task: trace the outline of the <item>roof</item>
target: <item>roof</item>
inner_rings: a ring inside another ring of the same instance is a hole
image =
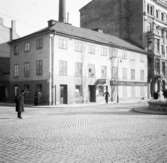
[[[140,52],[145,53],[147,53],[144,50],[124,40],[112,35],[101,32],[94,31],[89,29],[77,27],[71,26],[73,25],[58,22],[53,26],[52,25],[51,30],[55,30],[56,33],[64,34],[69,35],[71,36],[80,38],[85,39],[92,41],[94,41],[102,44],[106,44],[126,49]]]
[[[124,40],[112,35],[101,32],[99,32],[92,30],[84,28],[76,27],[66,23],[63,23],[55,21],[55,23],[53,26],[49,27],[43,29],[26,36],[20,38],[12,41],[12,42],[24,39],[26,39],[30,38],[35,35],[50,31],[51,32],[55,31],[56,34],[62,35],[66,35],[69,37],[75,37],[75,38],[84,40],[98,43],[102,44],[106,44],[111,46],[115,46],[119,48],[123,48],[129,50],[138,51],[136,52],[146,53],[144,50]]]

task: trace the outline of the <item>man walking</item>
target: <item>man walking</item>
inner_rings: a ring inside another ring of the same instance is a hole
[[[24,111],[24,92],[22,89],[21,93],[18,91],[16,96],[15,99],[16,108],[17,116],[19,119],[22,119],[21,113]]]

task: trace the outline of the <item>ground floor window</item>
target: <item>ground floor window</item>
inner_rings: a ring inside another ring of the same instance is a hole
[[[98,86],[97,87],[97,91],[96,89],[97,92],[98,97],[99,96],[103,96],[104,94],[104,86],[100,85]]]
[[[75,97],[81,97],[82,95],[82,86],[80,85],[75,85]]]

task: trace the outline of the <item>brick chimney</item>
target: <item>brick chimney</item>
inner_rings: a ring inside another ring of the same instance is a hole
[[[66,0],[59,0],[59,22],[61,22],[65,23],[66,21]]]
[[[16,39],[17,38],[16,31],[16,21],[14,20],[11,21],[10,35],[10,40]]]

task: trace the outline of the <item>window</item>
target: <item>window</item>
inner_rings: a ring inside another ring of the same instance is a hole
[[[43,60],[37,60],[36,63],[36,74],[37,76],[41,76],[43,73]]]
[[[89,54],[93,54],[94,56],[95,52],[95,46],[93,45],[89,45],[88,48],[88,52]]]
[[[165,62],[162,62],[162,73],[165,77]]]
[[[127,86],[123,86],[122,88],[122,92],[124,93],[122,93],[123,97],[127,97]]]
[[[131,89],[131,97],[136,97],[136,90],[134,86],[132,86]]]
[[[135,69],[131,69],[131,80],[135,80]]]
[[[101,56],[107,56],[107,48],[106,47],[102,47],[101,50]]]
[[[42,49],[43,47],[43,38],[38,38],[36,41],[36,49]]]
[[[160,40],[159,39],[155,39],[155,49],[158,54],[160,51]]]
[[[141,97],[145,97],[145,93],[144,88],[142,85],[140,88],[140,95]]]
[[[164,45],[161,45],[161,50],[162,56],[165,56],[165,49]]]
[[[14,55],[19,55],[19,49],[18,45],[15,45],[14,48]]]
[[[82,86],[80,85],[76,85],[75,88],[75,97],[81,97],[82,95]]]
[[[143,81],[144,81],[144,70],[140,70],[140,80]]]
[[[164,21],[164,13],[161,13],[161,20]]]
[[[82,63],[78,62],[76,63],[75,64],[75,76],[82,76]]]
[[[29,77],[30,75],[30,63],[29,62],[25,62],[24,65],[24,77]]]
[[[98,85],[97,88],[97,95],[100,96],[104,96],[104,86],[100,85]]]
[[[18,77],[19,75],[19,66],[20,65],[16,64],[14,66],[14,77]]]
[[[30,46],[30,42],[26,42],[24,46],[24,50],[25,52],[29,52],[31,47]]]
[[[75,51],[78,52],[83,52],[83,43],[81,41],[75,40]]]
[[[101,66],[101,78],[102,78],[106,79],[107,77],[107,66]]]
[[[150,13],[153,17],[154,15],[154,7],[152,5],[150,8]]]
[[[68,43],[67,39],[63,38],[59,38],[58,43],[58,47],[61,49],[67,49],[68,47]]]
[[[156,17],[158,20],[159,16],[159,12],[160,11],[156,10]]]
[[[127,80],[127,68],[123,68],[122,71],[122,78],[123,80]]]
[[[30,85],[28,84],[24,84],[24,90],[25,92],[29,92],[30,90]]]
[[[37,84],[36,87],[36,91],[42,92],[42,84]]]
[[[150,7],[148,3],[147,5],[147,12],[149,15],[150,11]]]
[[[95,77],[95,65],[93,64],[88,64],[88,77]]]
[[[62,76],[67,76],[67,61],[61,60],[59,62],[59,75]]]
[[[160,60],[156,59],[155,62],[155,72],[156,74],[160,74]]]
[[[114,80],[118,79],[118,68],[116,67],[112,67],[112,71],[111,69],[112,75],[112,79],[116,79]]]

